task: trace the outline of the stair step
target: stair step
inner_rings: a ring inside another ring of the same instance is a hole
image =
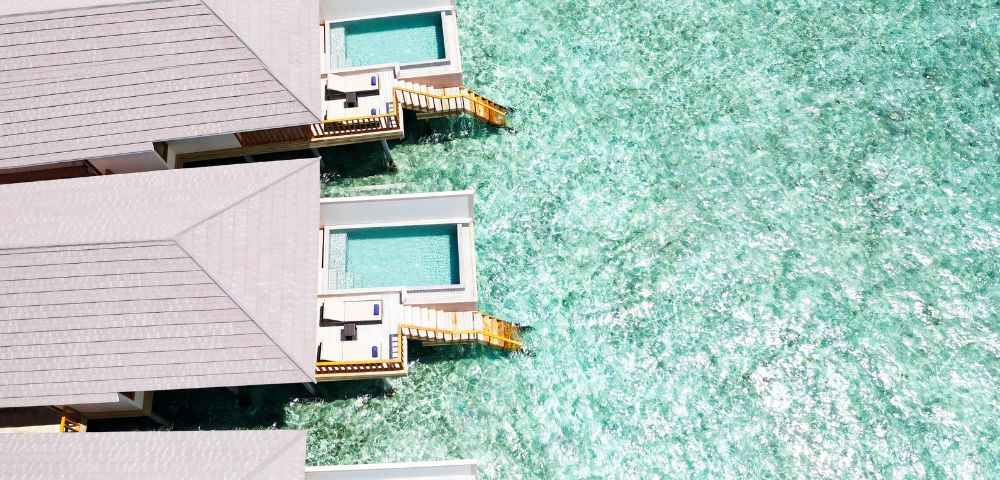
[[[475,92],[468,89],[463,86],[439,88],[407,81],[397,81],[397,86],[411,91],[397,91],[396,100],[405,107],[418,113],[418,118],[432,118],[465,112],[480,120],[494,125],[505,126],[506,120],[503,107]],[[442,96],[459,96],[454,98],[438,98]]]
[[[505,321],[477,311],[450,312],[438,309],[403,305],[402,310],[403,323],[413,327],[404,327],[402,332],[405,337],[420,340],[425,346],[435,346],[462,343],[476,342],[502,349],[513,349],[515,345],[505,339],[517,340],[516,327]],[[395,355],[401,347],[400,343],[401,339],[394,339],[390,337],[389,348],[391,354]],[[479,331],[485,333],[448,333],[460,331]]]

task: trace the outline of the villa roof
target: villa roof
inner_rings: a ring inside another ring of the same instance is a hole
[[[118,392],[301,382],[314,380],[315,342],[314,310],[316,245],[314,236],[319,220],[319,159],[301,160],[24,183],[0,186],[0,316],[0,407],[116,402]]]
[[[117,0],[7,0],[0,3],[0,115],[0,169],[123,155],[150,155],[153,142],[318,123],[321,92],[319,52],[319,6],[315,0],[157,0],[141,2]]]
[[[215,479],[280,480],[303,479],[305,475],[306,431],[258,430],[250,431],[134,432],[68,434],[62,433],[0,434],[0,478],[12,478],[94,480]]]

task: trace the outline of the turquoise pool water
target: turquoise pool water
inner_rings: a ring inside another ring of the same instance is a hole
[[[437,286],[459,284],[459,263],[457,237],[456,225],[430,225],[355,229],[330,232],[329,263],[332,267],[343,261],[343,269],[329,268],[331,272],[342,269],[346,274],[331,274],[331,289],[358,288]],[[335,247],[339,243],[345,247]]]
[[[362,20],[343,23],[331,24],[329,33],[332,68],[356,67],[396,63],[403,64],[437,60],[446,58],[441,13],[428,13]]]

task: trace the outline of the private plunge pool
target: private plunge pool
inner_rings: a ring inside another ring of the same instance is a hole
[[[329,290],[357,289],[391,287],[409,287],[458,285],[460,281],[457,224],[362,228],[328,231],[328,243],[327,266]]]
[[[328,33],[330,58],[330,66],[332,70],[390,64],[411,64],[445,59],[446,55],[441,12],[427,13],[367,19],[330,24]]]

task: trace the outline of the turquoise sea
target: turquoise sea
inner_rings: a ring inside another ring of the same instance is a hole
[[[311,464],[478,458],[483,479],[630,479],[748,477],[999,478],[1000,461],[1000,2],[972,0],[950,1],[460,0],[458,7],[466,85],[517,110],[511,120],[517,133],[492,130],[466,118],[410,126],[410,140],[392,147],[398,173],[351,179],[330,175],[325,193],[339,195],[358,185],[397,184],[396,192],[475,188],[481,309],[535,327],[525,336],[534,355],[504,355],[477,348],[418,351],[410,375],[368,395],[322,403],[296,402],[285,408],[285,426],[311,429],[308,460]]]
[[[358,186],[395,185],[374,193],[475,189],[480,307],[493,315],[534,326],[525,336],[532,355],[507,355],[479,347],[413,348],[409,378],[323,385],[325,402],[255,390],[240,403],[249,412],[267,411],[254,426],[309,429],[308,463],[318,464],[478,458],[483,479],[842,478],[1000,478],[1000,2],[986,1],[459,0],[458,6],[466,84],[488,97],[518,109],[510,119],[517,132],[494,130],[467,118],[408,124],[408,138],[391,146],[398,172],[363,175],[362,158],[378,149],[348,148],[328,152],[327,195],[360,194]],[[164,395],[164,415],[181,411]]]

